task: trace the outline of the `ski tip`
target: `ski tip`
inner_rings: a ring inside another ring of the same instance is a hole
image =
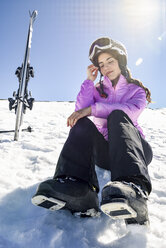
[[[38,13],[37,9],[36,11],[35,9],[32,13],[32,14],[34,17],[35,19],[37,17]]]
[[[38,12],[39,11],[35,10],[31,13],[31,11],[29,11],[30,17],[34,19],[35,20],[38,14]]]

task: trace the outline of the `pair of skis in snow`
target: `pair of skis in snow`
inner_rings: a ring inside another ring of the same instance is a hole
[[[14,131],[14,140],[16,141],[18,140],[20,131],[27,131],[31,132],[33,130],[29,127],[21,130],[20,128],[22,124],[23,120],[23,113],[24,115],[26,110],[28,107],[31,111],[32,109],[34,100],[35,99],[31,97],[31,93],[29,92],[28,91],[28,84],[30,77],[34,77],[34,73],[32,65],[31,67],[29,61],[31,44],[32,40],[33,24],[38,14],[36,10],[32,11],[34,12],[29,12],[30,16],[30,20],[29,25],[28,34],[25,52],[24,59],[21,67],[18,67],[15,73],[18,78],[19,83],[19,87],[17,92],[13,92],[13,97],[15,98],[8,98],[9,102],[9,108],[10,110],[15,109],[16,117],[15,130],[7,131],[3,131],[6,132],[10,132]]]

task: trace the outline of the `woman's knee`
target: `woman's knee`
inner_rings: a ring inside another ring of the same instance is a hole
[[[146,160],[146,164],[149,165],[151,162],[153,158],[153,152],[151,147],[149,143],[144,139],[142,139],[142,143],[145,156]]]
[[[86,135],[86,137],[88,133],[89,135],[90,131],[91,133],[94,127],[94,124],[89,118],[86,117],[79,119],[77,122],[72,128],[70,132],[73,134],[81,136],[79,135]]]
[[[112,124],[112,121],[117,121],[120,120],[125,116],[127,116],[128,117],[124,111],[120,110],[113,110],[109,115],[107,119],[108,123],[109,122],[111,121]]]
[[[95,125],[94,124],[89,118],[85,117],[80,119],[79,119],[75,125],[74,127],[77,128],[83,128],[84,130],[87,129],[91,128]]]

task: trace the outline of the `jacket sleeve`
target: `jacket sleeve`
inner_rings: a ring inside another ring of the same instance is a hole
[[[75,111],[77,111],[84,108],[88,107],[94,104],[94,85],[93,81],[89,80],[86,80],[82,83],[80,91],[78,94],[76,101],[75,107]]]
[[[91,114],[93,116],[101,118],[107,118],[110,113],[114,110],[121,110],[125,112],[129,117],[132,121],[136,120],[146,106],[146,95],[144,89],[143,89],[139,87],[138,89],[132,97],[125,102],[123,103],[105,103],[97,102],[92,105],[91,106],[92,111]]]

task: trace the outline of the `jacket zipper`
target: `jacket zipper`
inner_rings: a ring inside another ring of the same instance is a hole
[[[111,102],[115,103],[116,95],[115,88],[113,86],[113,101]]]

